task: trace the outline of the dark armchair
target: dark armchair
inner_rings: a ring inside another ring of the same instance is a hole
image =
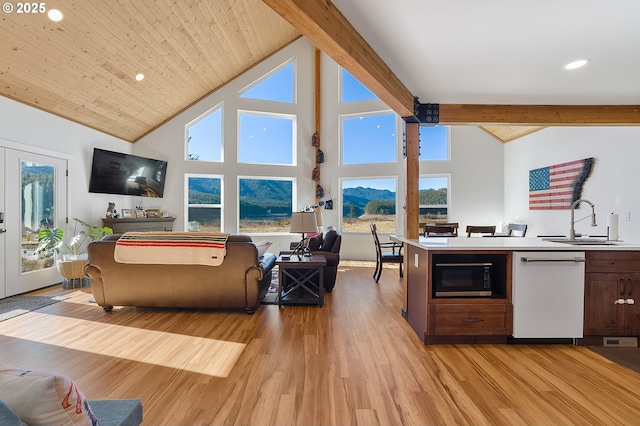
[[[323,283],[324,291],[331,292],[335,285],[340,257],[340,250],[342,237],[334,227],[330,226],[321,233],[309,238],[307,242],[307,246],[312,254],[323,255],[326,257],[327,263],[323,270]],[[292,253],[290,252],[282,252],[279,254]],[[293,246],[299,243],[292,243]]]

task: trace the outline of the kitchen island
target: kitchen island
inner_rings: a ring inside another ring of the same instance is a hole
[[[409,239],[399,236],[391,236],[392,240],[405,243],[406,297],[403,314],[416,333],[427,343],[503,343],[513,339],[563,339],[578,344],[602,344],[603,337],[640,336],[640,306],[635,304],[633,289],[640,283],[640,244],[631,242],[595,240],[591,241],[579,240],[574,244],[548,241],[540,238],[500,237],[436,237]],[[477,270],[473,272],[457,268],[458,264],[471,265]],[[463,291],[448,293],[457,286]],[[490,293],[481,290],[483,285],[489,287]],[[473,285],[468,283],[471,276],[475,276]],[[445,265],[454,269],[448,273]],[[484,274],[478,265],[483,265]]]

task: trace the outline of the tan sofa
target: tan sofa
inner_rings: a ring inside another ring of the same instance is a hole
[[[220,309],[243,309],[248,313],[254,313],[268,289],[276,256],[272,253],[266,253],[259,258],[257,249],[249,236],[239,235],[230,235],[226,244],[226,254],[221,266],[136,264],[117,263],[114,259],[115,244],[120,235],[113,235],[91,243],[88,248],[89,260],[84,272],[91,280],[92,291],[96,301],[106,312],[117,306],[162,307]]]

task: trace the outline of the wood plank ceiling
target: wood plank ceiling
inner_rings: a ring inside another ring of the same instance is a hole
[[[65,15],[61,22],[52,22],[43,14],[4,13],[0,15],[0,95],[63,117],[128,141],[134,142],[265,58],[303,35],[358,78],[402,117],[412,110],[412,94],[330,1],[286,0],[108,0],[48,0],[46,9],[59,8]],[[637,106],[574,106],[440,105],[441,124],[459,124],[479,126],[500,141],[507,142],[550,125],[592,124],[619,125],[640,123],[640,110]],[[138,72],[147,76],[140,83],[134,78]]]
[[[52,113],[131,142],[135,141],[208,94],[299,37],[299,32],[259,0],[226,0],[204,1],[165,0],[151,1],[127,0],[49,0],[46,4],[47,9],[58,8],[65,14],[61,22],[52,22],[43,14],[4,13],[0,15],[0,95]],[[145,79],[140,82],[135,80],[136,73],[145,73]]]

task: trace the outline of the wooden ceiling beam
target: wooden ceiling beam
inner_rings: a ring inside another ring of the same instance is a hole
[[[330,0],[261,0],[267,5],[286,20],[317,47],[344,68],[376,95],[400,116],[405,117],[414,115],[414,97],[404,85],[379,56],[333,4]]]
[[[640,105],[491,105],[469,104],[440,104],[439,109],[439,123],[451,125],[470,125],[479,126],[491,124],[534,126],[629,126],[640,125]]]

